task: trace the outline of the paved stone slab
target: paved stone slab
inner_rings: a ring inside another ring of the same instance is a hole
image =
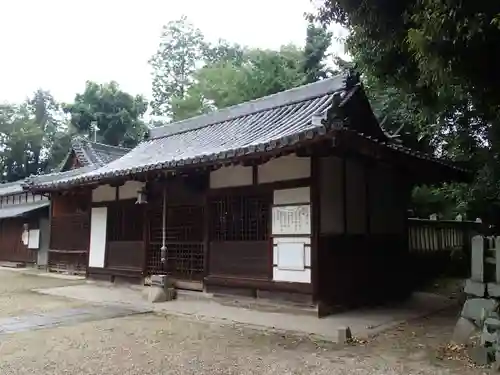
[[[143,309],[134,309],[117,306],[93,306],[85,308],[78,308],[58,310],[42,314],[37,314],[14,317],[0,319],[0,334],[14,333],[46,328],[50,328],[60,326],[72,325],[84,322],[95,321],[121,317],[148,312]]]
[[[357,338],[366,338],[410,320],[425,316],[451,306],[457,302],[445,297],[426,293],[416,293],[407,301],[389,306],[374,308],[368,308],[336,314],[322,319],[310,315],[292,314],[281,312],[271,312],[259,311],[247,308],[222,305],[212,298],[183,298],[182,295],[176,300],[163,303],[150,303],[146,301],[141,291],[123,287],[105,287],[101,285],[89,284],[38,290],[39,293],[83,300],[92,303],[113,303],[136,308],[140,307],[160,313],[191,317],[212,322],[233,323],[257,329],[285,331],[311,335],[330,341],[338,342],[338,329],[342,327],[350,327],[353,336]]]

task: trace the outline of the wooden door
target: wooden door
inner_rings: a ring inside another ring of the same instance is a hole
[[[2,261],[28,263],[36,263],[36,251],[27,249],[29,248],[22,241],[22,235],[24,228],[23,226],[25,222],[22,218],[11,218],[9,219],[4,219],[0,221],[0,260]]]

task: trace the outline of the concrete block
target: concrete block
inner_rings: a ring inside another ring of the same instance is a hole
[[[497,334],[495,333],[490,333],[488,330],[486,326],[485,326],[482,331],[480,337],[480,345],[483,346],[490,346],[494,344],[492,343],[495,343],[497,338]]]
[[[493,359],[493,355],[492,350],[481,346],[476,346],[478,347],[473,347],[469,349],[469,355],[472,361],[477,365],[481,366],[488,365]]]
[[[489,331],[490,332],[496,331],[500,331],[500,319],[497,313],[494,313],[489,315],[491,316],[486,319],[485,320],[484,325]]]
[[[169,285],[169,279],[167,275],[152,275],[151,278],[151,285],[155,286],[168,287]]]
[[[349,327],[340,327],[337,331],[338,343],[347,343],[351,341],[352,339],[352,333]]]
[[[177,296],[177,292],[175,288],[165,288],[158,286],[152,286],[145,288],[144,295],[147,300],[152,303],[163,302],[174,300]]]
[[[486,294],[486,285],[487,284],[469,279],[467,279],[465,285],[464,292],[469,295],[472,295],[478,297],[484,297]]]
[[[156,286],[152,286],[149,288],[148,295],[148,301],[153,303],[160,302],[164,302],[167,300],[167,296],[165,292],[164,288]]]
[[[487,287],[488,296],[492,297],[496,297],[496,298],[500,297],[500,284],[496,283],[489,283],[488,282]]]
[[[177,295],[177,291],[175,288],[171,287],[169,287],[164,290],[166,298],[166,301],[170,301],[176,299]]]
[[[498,351],[496,351],[495,354],[495,361],[492,365],[492,369],[495,373],[496,372],[500,371],[500,352]]]
[[[461,345],[467,345],[470,339],[473,334],[478,328],[472,321],[462,317],[460,317],[455,327],[451,341],[456,344]]]
[[[478,325],[480,321],[483,317],[487,317],[493,312],[497,310],[498,306],[498,302],[492,299],[478,298],[473,298],[467,300],[464,305],[460,316],[473,321]]]
[[[471,251],[472,255],[471,264],[471,278],[475,281],[480,282],[484,282],[484,241],[482,236],[477,235],[472,238],[471,245]]]

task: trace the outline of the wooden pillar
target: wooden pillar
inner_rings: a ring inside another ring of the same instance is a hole
[[[210,213],[208,187],[204,193],[203,202],[203,216],[204,214],[203,223],[203,228],[204,232],[203,235],[204,257],[203,259],[204,277],[208,276],[209,272],[210,242]]]
[[[316,302],[319,300],[320,281],[319,258],[319,254],[320,250],[319,245],[321,205],[320,202],[320,161],[318,156],[314,155],[311,158],[311,175],[310,198],[312,215],[311,222],[312,233],[311,234],[311,279],[313,294],[313,301]]]

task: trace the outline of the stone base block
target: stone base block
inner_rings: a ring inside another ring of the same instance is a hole
[[[151,286],[148,291],[147,296],[148,301],[153,303],[170,301],[176,298],[176,292],[175,288],[164,288],[156,286]]]
[[[474,347],[469,350],[469,355],[471,359],[476,365],[483,366],[487,365],[493,361],[494,357],[489,349],[481,346],[476,346],[478,347]]]
[[[349,327],[342,327],[337,330],[337,337],[338,343],[347,343],[351,341],[352,339],[352,333]]]
[[[474,281],[470,279],[467,279],[465,285],[464,292],[467,294],[479,297],[484,297],[486,294],[486,284],[481,282]]]
[[[478,328],[473,322],[465,318],[461,317],[458,321],[455,327],[451,341],[456,344],[461,345],[467,345],[471,337]]]
[[[487,317],[492,313],[497,310],[498,304],[496,300],[483,298],[471,298],[466,301],[464,305],[461,313],[461,317],[474,321],[476,325],[479,325],[480,320],[485,317]]]
[[[168,287],[172,287],[174,286],[172,281],[169,276],[165,275],[152,275],[151,278],[151,285],[154,286],[158,286],[168,288]]]
[[[493,297],[499,298],[500,296],[500,284],[494,283],[488,283],[487,286],[488,296]]]

